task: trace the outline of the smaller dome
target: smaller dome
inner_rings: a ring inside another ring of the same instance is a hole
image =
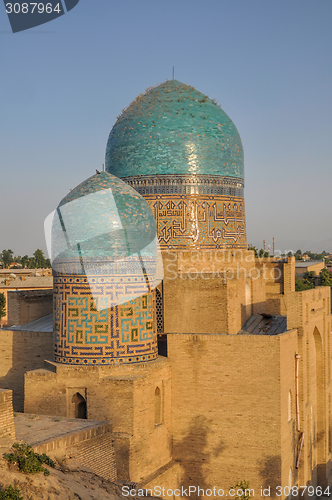
[[[98,263],[116,261],[140,252],[156,238],[156,224],[151,210],[143,197],[127,184],[109,173],[102,172],[85,180],[61,200],[56,210],[52,227],[52,264],[53,270],[77,274],[84,274],[82,263],[82,258],[85,264],[94,266]],[[67,266],[69,270],[65,271],[63,266]]]

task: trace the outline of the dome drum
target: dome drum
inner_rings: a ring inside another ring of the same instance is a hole
[[[135,363],[150,361],[157,358],[157,341],[155,313],[156,260],[155,248],[156,236],[156,225],[152,214],[146,202],[138,193],[125,183],[105,171],[86,180],[62,200],[54,214],[52,225],[52,263],[54,282],[54,344],[55,362],[65,364],[90,366]]]

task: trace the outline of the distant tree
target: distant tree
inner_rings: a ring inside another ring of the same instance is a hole
[[[296,276],[295,277],[295,291],[302,291],[308,289],[305,285],[303,281]]]
[[[33,253],[36,265],[36,268],[45,268],[46,266],[46,260],[43,251],[39,249],[38,249]]]
[[[34,269],[38,267],[36,261],[37,260],[33,257],[29,257],[27,264],[27,268],[30,269]]]
[[[303,282],[306,287],[305,289],[310,289],[315,288],[315,273],[312,271],[308,271],[304,274],[303,278]]]
[[[265,251],[264,249],[260,249],[258,253],[259,258],[260,257],[264,257],[268,258],[269,256],[269,252]]]
[[[328,286],[332,287],[332,275],[327,268],[323,268],[320,273],[319,275],[320,277],[320,281],[322,286]]]
[[[9,249],[8,250],[4,250],[2,251],[1,256],[4,268],[8,268],[9,266],[13,261],[13,251]]]
[[[29,261],[29,259],[28,255],[24,255],[21,259],[21,264],[23,268],[25,268]]]
[[[257,248],[253,245],[252,244],[248,244],[248,250],[250,250],[254,251],[255,257],[258,257],[258,252]]]
[[[302,252],[300,249],[296,251],[294,255],[295,255],[295,259],[298,260],[302,260]]]
[[[4,294],[5,293],[0,293],[0,324],[2,324],[2,319],[6,314],[6,298]]]
[[[248,244],[248,250],[253,250],[256,258],[261,257],[268,257],[270,256],[268,252],[263,249],[258,250],[254,245],[250,244]]]

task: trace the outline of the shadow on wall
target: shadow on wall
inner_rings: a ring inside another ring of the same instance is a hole
[[[207,466],[211,456],[218,457],[225,449],[224,441],[220,440],[211,453],[207,451],[208,447],[208,437],[212,432],[209,427],[210,423],[209,419],[201,415],[197,415],[193,419],[187,434],[182,440],[174,445],[174,453],[176,457],[181,457],[181,465],[183,469],[183,480],[181,485],[185,490],[191,486],[196,485],[204,490],[212,486],[206,483],[205,463]],[[199,498],[199,495],[191,495],[191,499]]]
[[[277,490],[276,488],[281,485],[281,455],[274,455],[267,458],[259,464],[259,475],[262,481],[261,487],[264,489],[270,488],[272,498],[276,497]]]
[[[24,376],[26,372],[38,369],[44,368],[44,359],[54,361],[53,352],[53,332],[11,331],[4,331],[0,333],[0,388],[9,389],[13,390],[13,405],[14,411],[24,411]],[[6,336],[6,342],[2,342],[2,335]]]

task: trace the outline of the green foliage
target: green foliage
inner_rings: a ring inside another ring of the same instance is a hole
[[[45,258],[43,251],[38,248],[34,253],[32,257],[25,255],[22,258],[20,255],[13,257],[13,250],[4,250],[0,254],[0,258],[2,261],[5,268],[9,267],[11,263],[15,262],[24,268],[32,269],[41,268],[50,268],[51,266],[50,260]]]
[[[13,251],[9,249],[7,250],[3,250],[0,256],[3,263],[4,268],[8,268],[9,266],[13,261]]]
[[[248,244],[248,250],[253,250],[256,258],[266,258],[270,257],[269,252],[268,252],[263,249],[258,250],[254,245],[250,244]]]
[[[248,500],[253,497],[249,494],[252,492],[253,494],[254,490],[250,490],[250,486],[248,481],[242,480],[244,481],[239,481],[233,486],[229,489],[234,489],[236,493],[236,496],[231,497],[235,500]],[[241,493],[240,492],[240,490],[242,490],[242,494],[238,495],[237,492]]]
[[[6,489],[0,490],[0,500],[23,500],[23,498],[21,495],[21,490],[15,486],[10,485],[5,488]]]
[[[253,245],[252,244],[248,244],[248,250],[253,250],[255,254],[255,257],[258,257],[258,252],[257,248]]]
[[[4,458],[9,462],[17,463],[20,471],[27,473],[34,473],[43,472],[45,476],[50,474],[49,470],[44,468],[42,465],[44,463],[52,467],[55,467],[55,463],[45,454],[40,455],[40,454],[34,452],[31,446],[25,443],[22,444],[18,443],[14,443],[12,447],[14,452],[5,454]]]
[[[0,292],[0,323],[1,325],[1,320],[6,314],[6,298],[4,294],[5,293]]]
[[[323,268],[319,274],[322,287],[323,286],[331,286],[332,288],[332,275],[327,268]]]
[[[295,276],[295,291],[302,291],[307,289],[302,280]]]
[[[315,288],[315,273],[312,271],[306,271],[308,272],[304,273],[303,280],[303,282],[306,288],[304,289],[310,289]]]
[[[324,251],[320,253],[316,253],[308,251],[307,251],[303,253],[306,254],[309,256],[310,260],[322,260],[328,255],[326,251]]]

